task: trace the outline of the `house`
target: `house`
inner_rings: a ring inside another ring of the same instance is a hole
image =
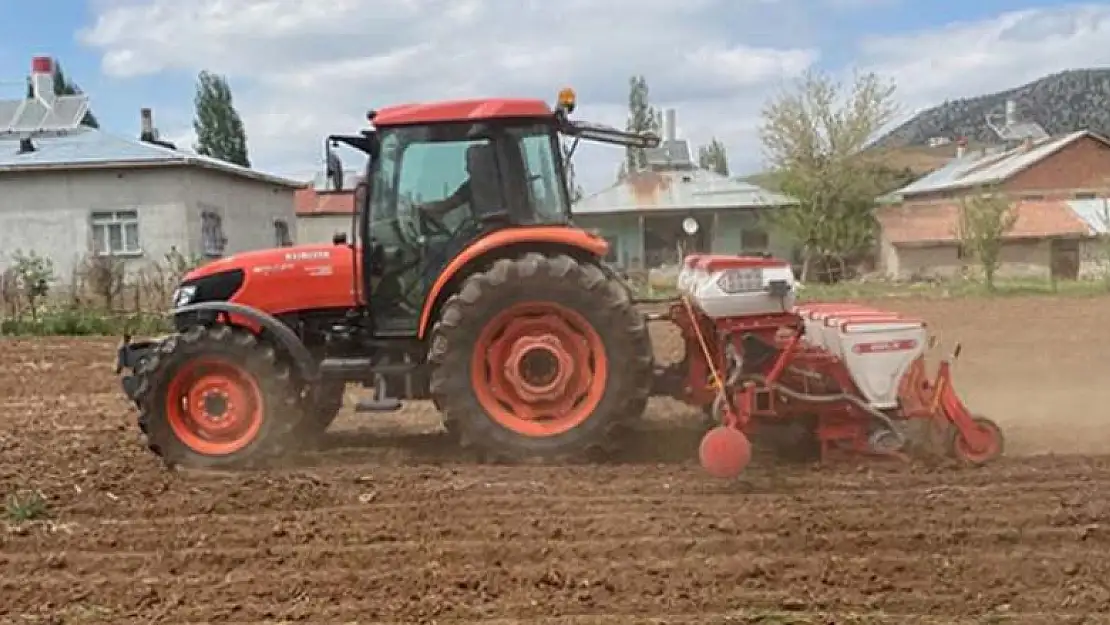
[[[762,217],[766,212],[792,204],[791,198],[697,167],[692,158],[688,141],[676,138],[674,110],[667,110],[665,139],[659,147],[647,151],[647,169],[630,174],[613,186],[577,202],[572,209],[575,224],[598,232],[610,242],[609,261],[630,268],[652,268],[677,263],[681,250],[731,254],[749,254],[768,253],[786,258],[793,256],[793,244],[770,231]],[[696,220],[698,228],[692,236],[686,233],[683,223],[688,217]]]
[[[294,192],[302,183],[179,150],[158,138],[150,108],[140,111],[141,131],[139,139],[126,138],[78,125],[88,107],[86,95],[57,96],[54,92],[52,58],[39,56],[32,60],[30,98],[0,101],[0,270],[11,264],[11,254],[20,250],[51,259],[58,279],[69,282],[89,257],[106,256],[122,259],[126,269],[137,270],[148,263],[161,261],[173,250],[185,255],[212,258],[240,251],[293,244]]]
[[[297,225],[297,241],[308,244],[332,242],[336,234],[345,234],[349,241],[354,240],[354,235],[351,231],[354,208],[354,184],[358,180],[352,180],[349,188],[347,184],[340,190],[326,189],[324,183],[318,182],[297,191],[295,201],[295,209]]]
[[[302,183],[151,143],[115,136],[98,130],[86,129],[64,136],[33,139],[33,151],[21,151],[15,142],[0,142],[0,248],[9,254],[20,248],[51,259],[59,278],[66,281],[89,255],[108,255],[123,259],[136,269],[144,262],[161,261],[173,248],[185,255],[214,258],[240,251],[293,244],[294,192]],[[0,266],[6,266],[10,260],[5,253]]]
[[[956,158],[941,168],[881,199],[877,217],[881,228],[879,262],[882,272],[893,278],[955,275],[968,265],[957,235],[962,203],[971,195],[988,190],[1002,193],[1012,200],[1018,219],[1005,238],[999,275],[1074,278],[1097,270],[1095,236],[1106,229],[1098,220],[1094,206],[1110,183],[1110,140],[1086,130],[1052,138],[1031,122],[1013,122],[998,131],[1004,144],[996,148],[973,151],[958,150]]]

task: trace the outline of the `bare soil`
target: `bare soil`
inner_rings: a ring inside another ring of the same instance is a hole
[[[295,458],[279,469],[241,474],[168,473],[140,446],[131,411],[113,378],[112,340],[8,340],[0,343],[0,497],[38,489],[47,497],[49,519],[0,524],[0,623],[278,622],[289,621],[389,623],[995,623],[1110,622],[1110,598],[1110,430],[1102,425],[1110,394],[1110,299],[1068,300],[1034,299],[882,302],[883,306],[921,315],[950,344],[958,338],[965,346],[956,379],[970,406],[1004,425],[1012,457],[981,470],[865,461],[822,467],[757,467],[736,483],[715,482],[697,469],[693,410],[665,401],[654,401],[629,458],[606,466],[536,467],[477,466],[460,461],[436,435],[436,417],[426,405],[372,421],[347,415],[339,421],[326,451]],[[661,328],[655,339],[662,356],[678,350],[674,335]]]

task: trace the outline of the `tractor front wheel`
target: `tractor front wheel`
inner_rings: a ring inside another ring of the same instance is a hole
[[[209,327],[195,326],[164,341],[140,371],[136,402],[140,408],[139,425],[147,440],[148,447],[169,466],[181,465],[202,468],[220,468],[249,465],[262,457],[279,451],[299,419],[298,400],[288,367],[280,362],[273,348],[260,342],[249,332],[223,325]]]
[[[621,431],[641,414],[651,385],[652,353],[645,320],[634,307],[625,290],[594,265],[583,264],[567,256],[529,254],[518,259],[497,261],[488,271],[473,274],[447,302],[434,332],[430,354],[432,395],[443,410],[445,427],[465,446],[479,451],[487,460],[510,461],[570,459],[598,452],[605,454],[614,451]]]

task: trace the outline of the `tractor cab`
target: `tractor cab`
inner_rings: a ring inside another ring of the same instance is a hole
[[[355,234],[361,245],[362,300],[370,309],[378,335],[419,335],[428,298],[445,272],[463,252],[491,234],[506,229],[569,228],[571,224],[570,192],[566,167],[579,138],[646,147],[657,144],[657,138],[569,120],[576,101],[570,89],[561,92],[555,108],[537,99],[482,100],[398,106],[371,112],[367,117],[374,127],[355,136],[329,136],[325,149],[329,183],[336,188],[343,187],[343,167],[332,147],[340,143],[367,154],[366,170],[356,186]],[[571,137],[573,144],[565,146],[562,137]],[[495,257],[482,255],[487,263]]]

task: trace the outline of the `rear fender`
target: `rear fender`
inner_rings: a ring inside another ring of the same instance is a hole
[[[457,291],[466,277],[497,259],[511,257],[531,251],[558,252],[579,258],[588,257],[597,262],[607,254],[610,245],[603,238],[581,229],[564,226],[539,226],[537,227],[511,228],[497,231],[483,237],[470,245],[448,263],[433,284],[424,303],[418,327],[418,339],[424,339],[439,309],[449,296]]]
[[[193,304],[174,309],[174,315],[208,312],[222,313],[228,315],[232,323],[249,329],[257,334],[263,331],[277,342],[291,358],[301,377],[307,381],[318,379],[319,375],[317,364],[311,353],[297,334],[275,317],[258,309],[238,303],[213,301]]]

